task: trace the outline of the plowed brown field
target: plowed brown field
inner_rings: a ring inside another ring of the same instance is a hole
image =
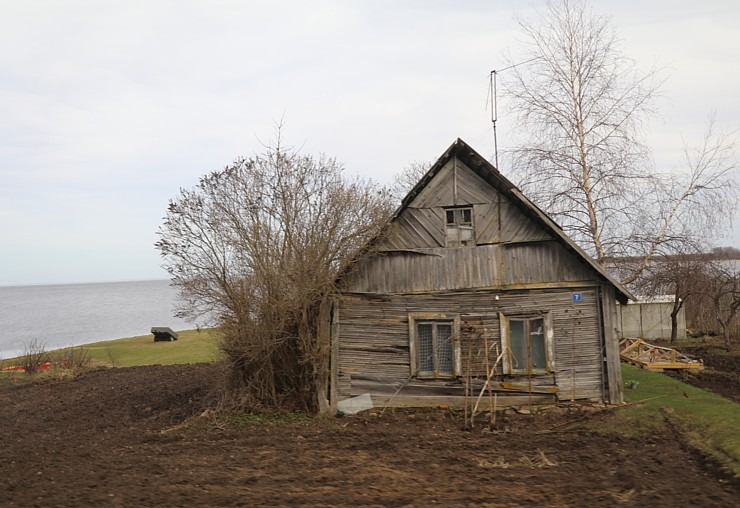
[[[608,418],[607,412],[586,413],[577,408],[552,410],[544,414],[500,416],[502,432],[493,434],[482,427],[464,431],[461,415],[447,410],[423,412],[378,411],[350,417],[314,419],[288,424],[238,427],[214,425],[208,416],[184,421],[203,412],[212,399],[209,393],[223,367],[218,364],[97,370],[73,378],[29,383],[18,379],[0,381],[0,506],[340,506],[638,506],[642,507],[709,506],[737,506],[740,488],[736,481],[715,473],[697,454],[679,444],[671,431],[639,440],[622,440],[576,430],[562,423],[578,418]]]

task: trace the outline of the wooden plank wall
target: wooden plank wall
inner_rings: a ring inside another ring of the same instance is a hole
[[[552,239],[550,235],[534,220],[522,213],[520,209],[466,166],[459,160],[453,159],[445,165],[435,177],[394,221],[382,242],[378,246],[379,250],[418,249],[445,247],[445,220],[444,207],[459,206],[469,206],[473,207],[474,226],[477,245],[504,243],[529,242]]]
[[[463,396],[464,380],[418,381],[410,377],[408,314],[426,312],[459,314],[461,318],[461,356],[464,374],[470,370],[472,376],[485,377],[485,342],[490,346],[489,363],[493,363],[496,351],[501,352],[498,312],[513,315],[537,311],[552,312],[554,331],[554,373],[531,378],[533,389],[542,391],[549,387],[557,387],[559,399],[602,399],[603,388],[597,288],[578,289],[584,299],[579,303],[573,303],[571,290],[558,290],[458,292],[415,295],[342,295],[338,301],[338,358],[336,388],[338,400],[367,393],[394,399],[392,405],[402,405],[422,395]],[[531,381],[525,376],[505,376],[510,381]],[[495,371],[503,378],[500,367]]]
[[[614,287],[608,286],[601,289],[604,296],[602,299],[602,314],[604,334],[604,355],[606,359],[607,382],[608,390],[609,402],[613,404],[621,404],[623,401],[623,382],[621,374],[619,343],[619,337],[617,323],[617,316],[616,301],[614,295]]]
[[[362,260],[342,280],[342,290],[347,292],[370,293],[392,293],[500,287],[513,285],[578,282],[597,282],[593,271],[556,241],[550,241],[523,245],[485,245],[468,248],[439,248],[414,251],[402,251],[381,253]]]
[[[501,348],[499,312],[509,315],[537,312],[551,312],[554,330],[554,373],[526,379],[527,385],[545,399],[554,387],[560,399],[604,399],[608,380],[604,379],[602,319],[606,307],[600,308],[602,278],[591,266],[561,243],[553,234],[454,156],[401,212],[377,246],[380,251],[359,261],[343,278],[334,318],[337,363],[333,367],[332,384],[339,400],[369,392],[389,405],[417,404],[439,397],[462,397],[464,386],[461,380],[418,381],[410,377],[408,315],[412,313],[458,314],[461,319],[461,360],[463,371],[479,377],[476,386],[481,386],[485,372],[485,344],[489,344],[489,362],[493,363]],[[445,206],[472,206],[476,245],[446,249]],[[571,297],[574,290],[582,293],[583,301],[577,304]],[[496,371],[499,380],[513,380],[498,367]]]
[[[485,288],[515,285],[591,281],[598,280],[592,268],[568,250],[537,222],[532,219],[460,161],[452,158],[393,222],[387,233],[376,247],[380,252],[358,262],[353,272],[344,277],[343,289],[350,292],[388,293],[423,291],[442,291],[469,288]],[[472,205],[476,246],[446,248],[445,206]]]
[[[445,217],[443,208],[407,208],[392,225],[390,230],[379,247],[381,251],[400,249],[421,249],[445,247]]]
[[[553,239],[537,223],[523,215],[516,206],[501,196],[501,203],[492,203],[472,204],[476,238],[476,243],[480,245],[501,243],[532,242]],[[379,250],[383,251],[401,249],[419,249],[445,247],[445,216],[443,207],[427,208],[417,208],[411,207],[404,210],[397,218],[379,246]]]

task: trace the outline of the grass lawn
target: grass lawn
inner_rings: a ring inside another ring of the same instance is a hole
[[[178,340],[170,342],[153,342],[153,335],[148,335],[94,343],[80,346],[89,351],[95,365],[105,365],[122,367],[159,364],[165,365],[176,364],[210,362],[217,360],[219,356],[215,332],[211,330],[199,330],[178,331]]]
[[[625,399],[627,406],[616,409],[610,418],[588,423],[586,427],[600,432],[615,433],[637,439],[670,423],[681,433],[689,444],[715,460],[734,474],[740,477],[740,404],[702,389],[693,387],[669,376],[622,364],[622,372],[625,385]]]
[[[179,331],[177,341],[167,342],[154,342],[152,335],[139,336],[99,342],[47,352],[53,367],[55,358],[88,354],[91,359],[91,366],[125,367],[160,364],[165,365],[176,364],[210,362],[219,359],[216,332],[208,329]],[[8,359],[1,362],[3,367],[18,364],[18,359]]]

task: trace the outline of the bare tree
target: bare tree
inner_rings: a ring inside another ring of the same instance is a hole
[[[711,308],[727,349],[731,349],[731,327],[740,309],[740,272],[734,263],[719,260],[711,264],[709,276],[703,289],[704,295],[711,300]]]
[[[393,176],[393,180],[390,191],[393,199],[399,204],[403,199],[423,177],[429,170],[434,162],[416,160],[412,162],[405,167],[398,173]]]
[[[714,115],[710,115],[703,140],[695,147],[684,144],[684,158],[681,170],[673,173],[655,175],[656,184],[643,207],[643,211],[632,218],[633,229],[630,235],[625,237],[625,245],[641,258],[641,262],[623,282],[631,283],[644,271],[657,255],[664,251],[680,255],[692,246],[710,245],[727,230],[737,207],[740,194],[734,174],[737,167],[736,148],[738,132],[717,132]]]
[[[193,190],[181,190],[179,197],[171,201],[156,244],[164,259],[164,263],[181,295],[181,314],[193,318],[210,314],[222,332],[222,348],[232,365],[232,383],[245,404],[258,404],[315,411],[325,409],[328,372],[328,331],[324,326],[336,277],[341,267],[346,267],[364,244],[379,233],[391,210],[387,193],[370,181],[344,177],[342,166],[332,158],[302,155],[281,145],[278,135],[278,142],[261,154],[240,159],[223,169],[203,177]]]
[[[672,294],[673,298],[670,316],[671,320],[671,343],[675,342],[677,338],[679,312],[683,309],[687,302],[701,297],[704,288],[709,275],[708,271],[710,255],[701,253],[699,248],[672,254],[656,256],[654,260],[643,272],[642,276],[635,281],[635,289],[643,296],[653,297]],[[639,265],[642,260],[636,261]]]
[[[505,86],[510,105],[529,137],[528,141],[512,151],[515,177],[527,194],[554,217],[569,234],[603,265],[610,259],[628,256],[642,259],[623,279],[624,284],[634,282],[655,257],[688,240],[715,230],[721,220],[726,223],[737,203],[738,190],[733,178],[735,135],[718,133],[712,118],[703,142],[696,151],[687,150],[683,173],[660,174],[653,169],[649,150],[642,142],[642,131],[646,121],[655,111],[653,106],[662,82],[659,71],[654,68],[640,75],[634,63],[622,53],[609,19],[596,14],[581,0],[560,0],[548,3],[546,12],[537,21],[519,20],[520,26],[526,36],[528,53],[521,58],[527,65],[513,65],[510,80]]]

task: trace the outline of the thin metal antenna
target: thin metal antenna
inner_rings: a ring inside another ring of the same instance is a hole
[[[491,117],[493,129],[493,135],[495,158],[495,166],[498,171],[499,169],[497,134],[496,126],[497,118],[497,73],[505,71],[521,65],[527,64],[543,57],[540,56],[535,57],[520,63],[511,65],[500,70],[501,71],[492,70],[489,75],[489,87],[491,95],[490,99],[491,101]]]
[[[497,120],[497,71],[493,70],[490,74],[489,79],[490,79],[491,103],[491,117],[493,129],[493,135],[495,159],[495,166],[498,171],[499,167],[496,124]]]

